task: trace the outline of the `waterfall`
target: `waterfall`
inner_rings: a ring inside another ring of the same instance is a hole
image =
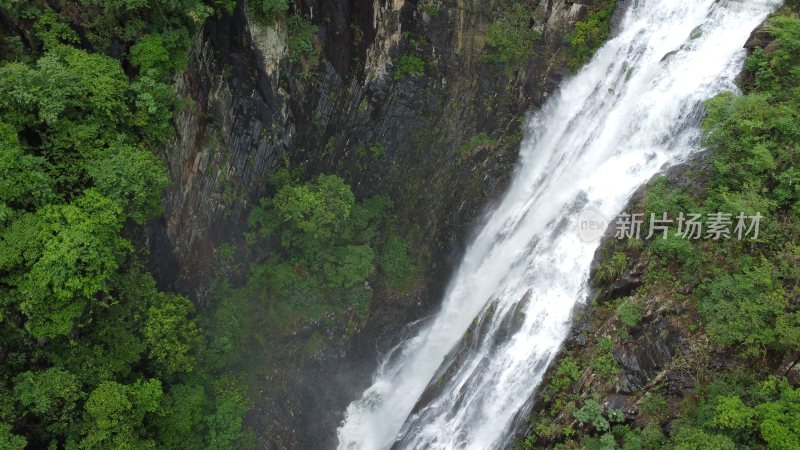
[[[620,212],[634,191],[665,166],[678,163],[699,150],[699,127],[703,101],[722,91],[733,90],[745,57],[743,46],[751,31],[782,3],[778,0],[632,0],[616,37],[607,43],[584,69],[563,84],[542,109],[529,119],[518,165],[508,191],[473,239],[450,283],[439,312],[412,337],[394,348],[380,365],[369,388],[348,407],[338,433],[339,449],[493,449],[507,445],[514,419],[525,406],[569,330],[570,314],[577,302],[586,300],[589,268],[599,241],[586,242],[579,237],[576,223],[579,212],[588,207],[609,218]]]

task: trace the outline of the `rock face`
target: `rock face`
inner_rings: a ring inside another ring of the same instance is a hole
[[[295,0],[291,10],[309,17],[320,31],[314,37],[319,58],[290,58],[285,21],[267,27],[257,23],[240,0],[233,15],[210,19],[196,39],[188,69],[177,82],[178,90],[189,100],[186,109],[175,118],[177,136],[164,150],[171,182],[165,194],[163,219],[150,225],[149,242],[154,273],[162,287],[189,294],[201,308],[208,300],[205,290],[211,280],[215,252],[226,242],[238,247],[242,265],[260,256],[246,253],[242,239],[248,213],[269,190],[270,174],[280,166],[302,167],[307,174],[334,173],[346,179],[358,197],[388,194],[413,233],[415,253],[428,256],[430,271],[414,293],[398,299],[376,287],[369,325],[356,339],[297,372],[276,374],[282,391],[264,389],[249,420],[255,427],[260,442],[268,447],[321,448],[332,446],[332,433],[344,407],[362,387],[351,380],[369,381],[381,335],[390,341],[402,325],[425,314],[439,298],[470,229],[485,207],[502,193],[515,163],[527,112],[538,108],[566,74],[565,35],[591,6],[591,1],[527,0],[536,30],[541,34],[530,57],[511,66],[488,62],[484,30],[498,16],[499,0]],[[399,56],[414,54],[425,62],[425,74],[394,77]],[[323,392],[308,386],[335,383],[342,382]],[[475,135],[489,136],[478,145],[468,144]]]
[[[562,41],[572,22],[584,13],[585,6],[555,1],[534,2],[536,27],[543,35],[530,59],[514,71],[486,61],[484,30],[497,11],[498,2],[440,1],[435,18],[412,2],[351,0],[335,2],[303,1],[301,10],[319,27],[318,40],[323,52],[320,65],[292,64],[286,57],[286,26],[263,27],[252,19],[241,2],[232,16],[210,20],[192,50],[190,67],[178,82],[178,88],[190,101],[189,107],[176,118],[177,137],[164,151],[172,182],[166,193],[164,221],[160,228],[170,241],[177,267],[161,280],[189,293],[205,280],[217,246],[244,229],[246,214],[267,191],[270,172],[286,163],[303,166],[311,173],[337,173],[349,182],[359,196],[388,192],[403,211],[415,211],[427,246],[435,253],[459,247],[459,240],[487,200],[500,194],[515,160],[525,113],[538,107],[557,86],[563,74]],[[414,53],[426,62],[426,74],[395,81],[392,76],[397,56]],[[466,153],[458,151],[461,144],[483,131],[495,142]],[[381,146],[382,155],[364,155],[356,150],[372,144]]]

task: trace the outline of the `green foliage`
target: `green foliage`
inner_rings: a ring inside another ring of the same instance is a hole
[[[184,69],[188,63],[187,55],[185,50],[190,40],[188,32],[185,28],[178,28],[173,30],[168,30],[161,33],[143,35],[130,49],[130,61],[142,74],[157,80],[169,77],[173,74]]]
[[[624,273],[625,269],[627,268],[628,260],[626,255],[621,252],[617,252],[597,266],[595,273],[595,279],[599,282],[611,282]]]
[[[10,125],[0,123],[0,186],[0,224],[11,218],[14,210],[28,210],[35,209],[57,200],[58,196],[54,190],[53,181],[50,177],[48,163],[44,158],[26,153],[22,148],[17,137],[16,132]]]
[[[517,67],[526,61],[531,54],[535,44],[539,39],[539,33],[533,29],[533,9],[522,2],[514,2],[500,10],[497,18],[487,26],[486,35],[486,42],[494,51],[488,55],[487,59]]]
[[[640,408],[640,414],[650,423],[654,425],[659,424],[668,416],[669,411],[667,402],[664,396],[659,394],[650,394],[641,401]]]
[[[596,349],[591,361],[591,368],[598,377],[608,383],[613,382],[619,373],[619,368],[613,354],[613,340],[609,338],[601,338],[597,340]]]
[[[169,374],[180,372],[191,372],[196,365],[193,351],[198,344],[199,332],[196,325],[189,317],[194,311],[194,307],[186,298],[172,295],[160,294],[149,309],[147,318],[144,325],[144,341],[149,349],[149,355],[155,366]]]
[[[466,141],[457,147],[457,152],[461,154],[467,155],[472,153],[478,149],[484,147],[496,145],[497,141],[489,136],[486,132],[481,132],[473,135]]]
[[[156,423],[159,438],[158,447],[171,450],[200,450],[205,448],[204,436],[205,432],[204,428],[209,401],[203,386],[195,384],[178,384],[171,387],[170,391],[162,397],[161,405],[158,412],[158,419]],[[234,442],[237,436],[230,436]]]
[[[105,196],[116,201],[122,206],[126,216],[137,223],[142,224],[160,212],[159,197],[168,180],[162,164],[151,152],[129,146],[111,147],[101,156],[87,164],[87,175],[92,178],[95,188]]]
[[[157,411],[163,393],[159,380],[140,380],[130,386],[111,381],[101,383],[91,394],[85,403],[86,426],[84,438],[81,442],[80,447],[86,449],[131,448],[155,448],[154,442],[139,435],[138,430],[142,428],[145,417]]]
[[[690,241],[671,232],[666,239],[656,236],[649,246],[650,250],[659,256],[664,260],[671,262],[676,262],[694,268],[697,263],[697,253],[694,247]]]
[[[289,9],[289,5],[287,0],[248,0],[248,3],[253,10],[256,17],[265,25],[273,25],[278,18],[283,18]]]
[[[396,221],[388,214],[393,205],[386,196],[377,196],[358,201],[342,178],[323,174],[304,182],[299,174],[281,169],[273,175],[274,196],[263,198],[250,215],[247,241],[252,251],[269,255],[251,267],[246,283],[238,288],[230,288],[224,280],[218,280],[214,295],[215,312],[204,326],[209,341],[207,353],[211,367],[239,366],[252,367],[253,361],[268,355],[272,358],[285,358],[286,354],[275,354],[275,342],[288,335],[297,335],[299,329],[314,329],[306,343],[286,351],[316,353],[331,339],[326,329],[346,325],[343,338],[358,330],[368,316],[372,290],[367,280],[374,275],[394,289],[402,289],[420,272],[410,257],[411,245],[407,239],[393,231]],[[375,274],[376,264],[381,271]]]
[[[755,406],[758,423],[758,429],[762,438],[769,448],[780,449],[791,449],[800,447],[800,407],[800,388],[792,389],[784,379],[779,383],[773,380],[765,382],[766,385],[773,384],[773,392],[777,392],[778,396],[772,401],[765,402]]]
[[[15,378],[13,391],[15,400],[18,404],[21,412],[44,418],[49,425],[38,430],[43,435],[55,436],[72,431],[70,424],[78,421],[79,403],[84,397],[80,382],[75,374],[59,368],[50,368],[45,370],[36,372],[28,371],[22,373]]]
[[[286,248],[292,248],[328,240],[342,231],[349,219],[351,211],[355,203],[355,197],[350,189],[341,178],[334,176],[320,175],[314,183],[295,186],[286,186],[279,190],[272,202],[277,218],[290,226],[286,227],[281,237],[282,245]]]
[[[577,420],[582,424],[589,424],[593,426],[597,432],[607,432],[610,428],[610,423],[603,415],[604,411],[603,407],[595,401],[590,399],[585,402],[584,406],[583,406],[573,414],[576,420]]]
[[[401,287],[403,283],[415,279],[419,274],[419,269],[410,256],[411,248],[412,244],[410,240],[403,237],[397,234],[390,234],[384,245],[378,260],[379,267],[382,272],[386,274],[390,285],[396,288]]]
[[[358,203],[349,187],[340,177],[322,174],[312,181],[300,184],[284,174],[278,176],[279,187],[273,198],[262,199],[261,206],[251,213],[249,224],[254,231],[250,238],[251,243],[277,242],[283,252],[252,269],[247,288],[254,295],[264,296],[281,308],[296,311],[287,313],[290,317],[305,309],[325,308],[330,299],[337,297],[347,306],[362,305],[364,298],[369,298],[369,292],[363,285],[374,269],[375,253],[372,242],[385,211],[390,205],[387,198],[377,197]],[[389,261],[403,256],[398,253],[388,257],[382,256],[381,260]],[[333,301],[331,307],[342,306]]]
[[[763,49],[757,49],[748,61],[747,69],[755,74],[755,88],[760,91],[767,92],[785,92],[790,91],[800,84],[800,73],[797,69],[800,51],[800,30],[796,16],[792,15],[777,15],[769,20],[768,32],[774,38],[778,45],[771,47],[769,53]]]
[[[420,76],[425,74],[425,62],[418,56],[410,54],[399,56],[396,60],[394,78],[397,81],[401,81],[405,79],[409,76],[413,77]]]
[[[609,36],[612,16],[616,8],[616,0],[603,0],[595,10],[591,12],[587,18],[576,23],[574,29],[566,37],[567,42],[570,44],[573,55],[570,61],[570,68],[574,71],[578,69],[589,60],[590,60],[596,51],[605,43]]]
[[[436,1],[438,0],[427,0],[420,5],[421,10],[430,17],[434,18],[438,17],[441,13],[441,7]]]
[[[676,450],[733,450],[737,447],[732,440],[725,436],[716,434],[708,433],[700,429],[691,427],[682,427],[671,433],[671,443],[670,447]]]
[[[242,389],[242,384],[231,378],[222,378],[217,383],[216,391],[218,396],[216,400],[217,408],[213,415],[209,417],[210,438],[209,448],[224,450],[232,450],[241,447],[236,444],[241,438],[241,432],[244,414],[247,409],[246,397]]]
[[[778,348],[784,345],[792,345],[783,342],[775,327],[777,319],[782,316],[788,306],[780,283],[775,279],[773,267],[765,260],[760,264],[733,275],[722,274],[716,278],[706,282],[701,287],[702,296],[699,305],[699,310],[706,322],[709,335],[712,340],[723,345],[739,345],[747,354],[760,354],[768,348]]]
[[[712,422],[713,425],[722,429],[738,431],[745,430],[752,427],[755,415],[755,411],[745,405],[738,396],[724,396],[717,399],[716,414]]]
[[[75,44],[79,43],[79,38],[77,34],[69,25],[69,21],[64,16],[60,15],[54,11],[49,10],[42,13],[36,21],[33,27],[37,37],[41,42],[44,49],[51,49],[61,44]]]
[[[17,288],[20,296],[19,308],[29,318],[24,327],[36,338],[53,337],[67,334],[84,311],[85,307],[96,298],[97,293],[106,290],[108,280],[119,267],[120,259],[128,243],[117,236],[121,228],[121,210],[117,204],[94,191],[89,190],[72,204],[63,206],[49,206],[41,209],[39,213],[29,216],[32,220],[21,220],[14,223],[3,236],[0,247],[11,256],[20,251],[24,262],[11,269],[17,272],[23,270],[27,271],[6,280]],[[33,233],[33,230],[19,230],[18,227],[36,227],[39,231],[34,241],[22,243],[10,241],[21,233]]]
[[[565,357],[560,362],[556,369],[552,378],[549,384],[557,391],[561,391],[567,388],[580,378],[582,371],[578,363],[573,358]]]
[[[622,300],[617,307],[617,314],[621,322],[628,327],[635,327],[641,320],[643,316],[643,311],[641,306],[637,304],[633,298],[628,297]]]
[[[167,181],[166,173],[155,153],[172,133],[171,117],[179,102],[170,84],[175,72],[185,68],[190,37],[214,9],[200,0],[108,2],[78,0],[56,10],[53,2],[2,2],[4,29],[10,33],[0,44],[0,298],[2,357],[0,372],[0,448],[60,448],[82,449],[131,448],[211,449],[212,418],[225,400],[211,380],[219,377],[226,367],[210,367],[209,343],[202,342],[193,307],[185,298],[158,292],[131,242],[145,223],[159,214],[160,193]],[[218,448],[233,444],[241,434],[241,421],[230,416],[243,410],[229,408],[227,419],[214,424],[227,430],[214,436]],[[230,3],[213,1],[214,5],[225,9]]]
[[[323,264],[323,271],[329,286],[341,288],[353,288],[363,283],[373,270],[372,262],[374,258],[374,253],[372,249],[369,245],[347,245],[345,246],[336,248],[326,255]]]
[[[26,448],[27,442],[25,438],[14,434],[11,431],[11,426],[5,423],[0,422],[0,448],[7,450],[23,450]]]
[[[299,15],[293,15],[288,20],[288,32],[287,43],[289,51],[289,59],[293,62],[299,62],[304,61],[314,66],[318,57],[319,50],[315,49],[314,42],[314,37],[318,31],[317,27],[309,20],[303,16]]]
[[[652,425],[649,425],[640,430],[628,430],[623,434],[624,441],[623,450],[643,450],[664,448],[664,444],[665,438],[660,427]]]

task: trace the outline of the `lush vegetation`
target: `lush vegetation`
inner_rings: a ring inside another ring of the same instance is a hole
[[[241,447],[242,419],[247,403],[239,383],[224,370],[209,365],[208,345],[193,305],[184,297],[158,291],[151,276],[143,268],[143,256],[132,240],[140,226],[159,213],[159,198],[168,178],[156,153],[173,131],[169,122],[180,101],[169,86],[175,72],[186,66],[189,37],[209,15],[232,8],[234,3],[187,0],[168,2],[77,1],[56,11],[49,2],[28,2],[2,1],[4,35],[0,50],[0,319],[0,447],[4,449],[41,448],[107,449],[111,448],[218,449]]]
[[[263,199],[251,215],[249,221],[251,231],[247,235],[249,250],[266,256],[250,266],[246,282],[235,289],[228,284],[227,270],[218,270],[214,293],[214,307],[206,327],[211,342],[209,353],[217,356],[214,363],[219,367],[243,367],[256,376],[260,367],[251,367],[258,360],[261,368],[274,364],[295,364],[304,357],[311,356],[325,345],[321,336],[336,329],[336,339],[347,340],[367,321],[373,291],[370,282],[385,283],[389,289],[403,292],[408,284],[419,277],[421,271],[411,257],[411,242],[399,232],[392,214],[392,202],[384,195],[357,201],[349,187],[340,177],[323,174],[306,181],[296,173],[280,169],[273,178],[274,195]],[[303,333],[304,338],[298,339],[297,333]]]
[[[522,2],[513,2],[502,7],[496,19],[486,27],[486,43],[492,50],[487,56],[488,60],[504,63],[510,67],[515,67],[527,60],[539,38],[539,33],[535,31],[533,26],[532,7]]]
[[[611,19],[616,8],[616,0],[601,0],[597,5],[594,10],[592,10],[587,18],[576,23],[575,28],[565,37],[570,46],[572,54],[569,64],[570,68],[575,71],[582,67],[608,39],[611,26]]]
[[[782,377],[781,363],[795,360],[800,347],[800,199],[797,168],[800,144],[800,17],[786,8],[770,19],[767,31],[772,41],[765,49],[756,49],[747,61],[743,95],[723,94],[707,102],[707,116],[702,124],[712,166],[688,174],[703,183],[703,190],[685,188],[663,177],[651,183],[646,197],[633,207],[646,213],[723,212],[764,215],[758,239],[688,240],[676,236],[677,228],[671,228],[668,239],[634,240],[613,243],[595,272],[596,283],[609,283],[630,269],[631,260],[645,261],[644,284],[633,295],[593,306],[592,323],[603,337],[562,359],[542,392],[548,407],[532,416],[534,434],[518,445],[523,448],[544,444],[567,448],[681,449],[792,448],[800,447],[800,390]],[[654,308],[673,308],[684,312],[673,315],[687,338],[680,344],[683,351],[665,370],[688,377],[694,384],[693,392],[682,395],[666,390],[667,382],[658,378],[638,396],[636,421],[619,420],[619,411],[601,406],[603,399],[621,384],[612,349],[623,344]]]

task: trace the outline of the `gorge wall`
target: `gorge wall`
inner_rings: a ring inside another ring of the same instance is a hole
[[[510,3],[501,1],[305,0],[292,3],[290,12],[308,17],[318,28],[313,44],[318,56],[297,58],[289,54],[286,20],[265,27],[240,0],[232,16],[211,18],[195,40],[188,70],[179,78],[178,89],[189,101],[175,120],[177,136],[163,151],[171,180],[163,201],[164,217],[150,226],[149,240],[152,266],[162,287],[189,294],[201,308],[209,302],[209,285],[215,275],[215,254],[224,243],[236,249],[233,280],[243,278],[248,262],[264,256],[249,253],[243,240],[248,213],[269,190],[270,175],[279,167],[301,167],[309,175],[332,172],[346,179],[358,198],[387,193],[394,202],[398,216],[413,237],[413,252],[428,268],[410,293],[398,294],[371,280],[375,292],[367,325],[350,341],[338,341],[310,360],[284,367],[273,378],[254,388],[256,405],[249,419],[262,446],[318,449],[329,446],[344,405],[360,391],[353,380],[366,383],[374,367],[376,350],[383,349],[403,325],[422,316],[436,304],[473,224],[490,202],[502,193],[516,160],[527,111],[538,108],[566,74],[570,56],[564,37],[577,21],[587,16],[596,2],[548,0],[523,2],[539,35],[528,57],[512,63],[494,62],[486,42],[486,29]],[[413,55],[424,62],[424,73],[397,74],[402,55]]]

